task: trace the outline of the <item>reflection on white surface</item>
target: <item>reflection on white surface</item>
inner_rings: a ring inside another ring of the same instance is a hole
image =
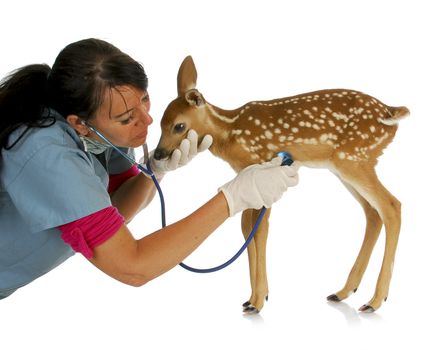
[[[353,326],[357,325],[361,325],[361,320],[359,316],[358,311],[348,305],[344,302],[328,302],[326,303],[334,309],[340,312],[344,317],[348,325]]]
[[[341,301],[342,302],[326,302],[329,306],[338,311],[343,315],[346,321],[349,326],[358,326],[362,325],[361,319],[365,319],[371,322],[382,322],[382,316],[375,312],[371,313],[364,313],[357,310],[351,307],[345,302]]]
[[[248,313],[244,313],[243,316],[244,319],[250,322],[254,325],[261,325],[265,323],[264,319],[261,314],[262,313],[254,313],[250,314]]]

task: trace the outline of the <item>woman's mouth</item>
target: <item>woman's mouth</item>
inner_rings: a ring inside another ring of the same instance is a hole
[[[146,131],[141,133],[136,136],[136,138],[140,138],[141,139],[146,138],[148,131],[147,133],[147,129]]]

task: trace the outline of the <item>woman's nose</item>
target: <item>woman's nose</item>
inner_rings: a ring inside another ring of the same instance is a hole
[[[149,125],[153,123],[153,119],[149,113],[150,112],[146,112],[146,121],[147,125]]]
[[[153,123],[153,119],[149,113],[150,112],[144,109],[141,109],[140,114],[140,116],[139,121],[144,123],[147,126]]]

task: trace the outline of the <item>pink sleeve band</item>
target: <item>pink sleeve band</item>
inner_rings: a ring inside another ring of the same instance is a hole
[[[134,165],[129,169],[121,174],[109,175],[109,178],[108,193],[111,193],[117,190],[126,180],[139,174],[141,172],[140,171],[136,165]]]
[[[124,222],[124,218],[119,213],[115,207],[111,206],[92,214],[67,224],[58,227],[62,233],[61,236],[65,243],[70,244],[74,251],[81,253],[88,259],[92,258],[94,254],[93,249],[106,241],[110,238],[117,232]]]

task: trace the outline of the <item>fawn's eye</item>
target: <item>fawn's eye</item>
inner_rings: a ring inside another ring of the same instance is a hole
[[[187,126],[183,123],[179,123],[174,126],[174,132],[176,133],[180,133],[184,132],[184,131],[186,127]]]

